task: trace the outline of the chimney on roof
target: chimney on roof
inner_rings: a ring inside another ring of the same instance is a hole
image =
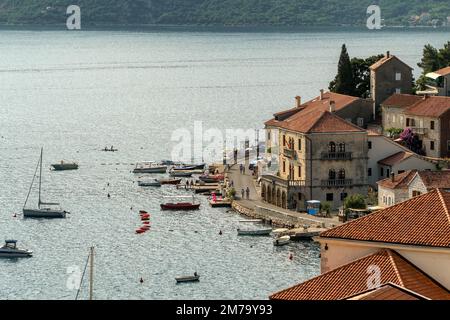
[[[296,107],[299,108],[301,107],[301,98],[302,97],[298,96],[294,99],[296,99]]]
[[[390,51],[387,51],[386,56],[388,58],[390,58]]]
[[[391,173],[391,180],[393,184],[395,181],[395,173]]]
[[[335,111],[335,101],[330,101],[329,104],[329,111],[330,113],[334,113]]]
[[[321,89],[320,92],[320,100],[323,100],[324,98],[324,89]]]

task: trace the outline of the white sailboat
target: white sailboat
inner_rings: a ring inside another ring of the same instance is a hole
[[[23,208],[23,216],[26,218],[65,218],[68,213],[60,208],[58,203],[46,203],[41,200],[41,192],[42,172],[42,168],[43,148],[41,148],[41,153],[38,164],[36,168],[30,188]],[[38,168],[40,168],[39,181],[39,192],[38,207],[33,209],[31,208],[26,208],[27,203],[35,180]]]

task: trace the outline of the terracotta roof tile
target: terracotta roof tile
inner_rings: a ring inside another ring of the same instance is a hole
[[[450,97],[433,96],[424,98],[409,107],[405,109],[405,114],[420,116],[435,117],[440,117],[450,110]]]
[[[419,101],[423,99],[423,97],[415,95],[401,94],[393,94],[387,99],[383,102],[382,101],[381,105],[386,106],[391,106],[401,108],[405,108],[411,106]]]
[[[445,76],[450,74],[450,65],[449,67],[443,68],[439,70],[432,72],[440,75],[442,76]]]
[[[403,151],[401,151],[386,158],[379,161],[378,162],[379,164],[387,166],[392,166],[402,162],[407,159],[414,155],[414,153]]]
[[[387,283],[378,288],[366,291],[367,292],[360,293],[355,296],[344,299],[347,300],[374,300],[403,301],[426,300],[431,300],[413,291],[407,289],[401,286],[391,283]]]
[[[412,68],[397,57],[393,55],[391,55],[388,57],[386,56],[381,59],[375,63],[371,66],[370,65],[370,69],[375,71],[382,66],[391,61],[396,60],[400,62],[412,70],[414,69]]]
[[[393,181],[391,177],[377,182],[378,185],[385,188],[392,189],[404,189],[408,188],[409,183],[410,183],[417,173],[417,170],[410,170],[400,174],[394,175],[394,179]]]
[[[444,300],[450,300],[450,293],[444,288],[396,252],[389,250],[381,250],[373,254],[362,258],[323,274],[298,285],[274,294],[269,298],[276,300],[336,300],[343,299],[368,290],[368,271],[370,266],[377,266],[380,270],[381,284],[393,283],[411,290],[431,299]]]
[[[320,234],[320,238],[331,238],[353,240],[391,243],[408,245],[450,248],[450,193],[439,189],[436,189],[428,193],[416,197],[382,210],[373,213],[324,232]]]
[[[307,133],[325,133],[348,132],[366,132],[364,130],[351,123],[346,121],[332,113],[331,112],[312,109],[302,111],[283,121],[270,121],[265,124],[271,125],[298,132]]]
[[[446,189],[450,188],[450,171],[419,171],[418,173],[421,179],[427,188],[428,189],[438,189],[436,188]]]

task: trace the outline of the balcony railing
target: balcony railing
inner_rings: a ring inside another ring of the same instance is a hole
[[[423,134],[427,134],[428,130],[427,128],[413,127],[411,127],[412,132],[416,134],[423,135]]]
[[[325,152],[323,153],[322,154],[322,160],[352,160],[352,152]]]
[[[297,158],[297,154],[295,150],[291,149],[284,149],[283,151],[283,155],[288,158],[294,160],[298,159]]]
[[[292,187],[305,187],[306,185],[306,180],[289,180],[289,186]]]
[[[334,180],[322,180],[321,185],[325,187],[339,187],[350,186],[353,184],[353,180],[351,179],[336,179]]]

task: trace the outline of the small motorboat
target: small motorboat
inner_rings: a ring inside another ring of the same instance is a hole
[[[177,171],[181,171],[202,170],[203,172],[204,168],[205,170],[206,164],[202,164],[198,165],[194,164],[192,165],[184,165],[173,167],[172,170]]]
[[[281,236],[283,237],[279,237],[273,240],[275,241],[273,242],[275,246],[283,246],[289,244],[291,239],[290,236]]]
[[[176,277],[175,279],[177,283],[194,282],[198,282],[200,278],[200,277],[196,272],[194,275],[190,276],[184,276]]]
[[[112,145],[111,148],[106,147],[100,151],[109,152],[117,152],[118,150],[119,149],[115,149]]]
[[[186,171],[172,171],[174,170],[170,171],[170,176],[173,177],[191,177],[193,173],[194,172]]]
[[[243,236],[267,236],[271,234],[272,230],[273,229],[269,228],[265,229],[261,229],[247,230],[237,229],[238,235]]]
[[[141,230],[145,230],[146,231],[150,230],[151,227],[149,225],[145,225],[141,227]]]
[[[203,175],[199,177],[199,181],[200,180],[206,183],[217,183],[224,180],[224,175]]]
[[[54,171],[62,171],[73,170],[77,170],[79,167],[77,163],[73,162],[72,163],[68,162],[61,161],[59,164],[52,164],[51,167],[53,167]]]
[[[179,185],[181,183],[182,179],[161,179],[158,181],[162,184],[160,185]]]
[[[164,165],[159,165],[152,161],[142,161],[144,162],[137,163],[135,168],[132,173],[165,173],[167,172],[168,166]]]
[[[141,234],[146,232],[148,230],[142,230],[144,229],[140,228],[135,231],[136,233],[137,234]]]
[[[186,202],[187,203],[170,203],[162,204],[160,205],[162,210],[177,210],[184,211],[193,210],[197,210],[200,208],[200,204],[198,202],[198,204]]]
[[[17,248],[17,240],[5,240],[5,245],[0,248],[0,258],[14,258],[31,257],[33,252],[28,250],[25,250]]]
[[[160,181],[156,179],[148,181],[138,181],[138,186],[143,187],[161,187],[161,185],[162,185]]]

